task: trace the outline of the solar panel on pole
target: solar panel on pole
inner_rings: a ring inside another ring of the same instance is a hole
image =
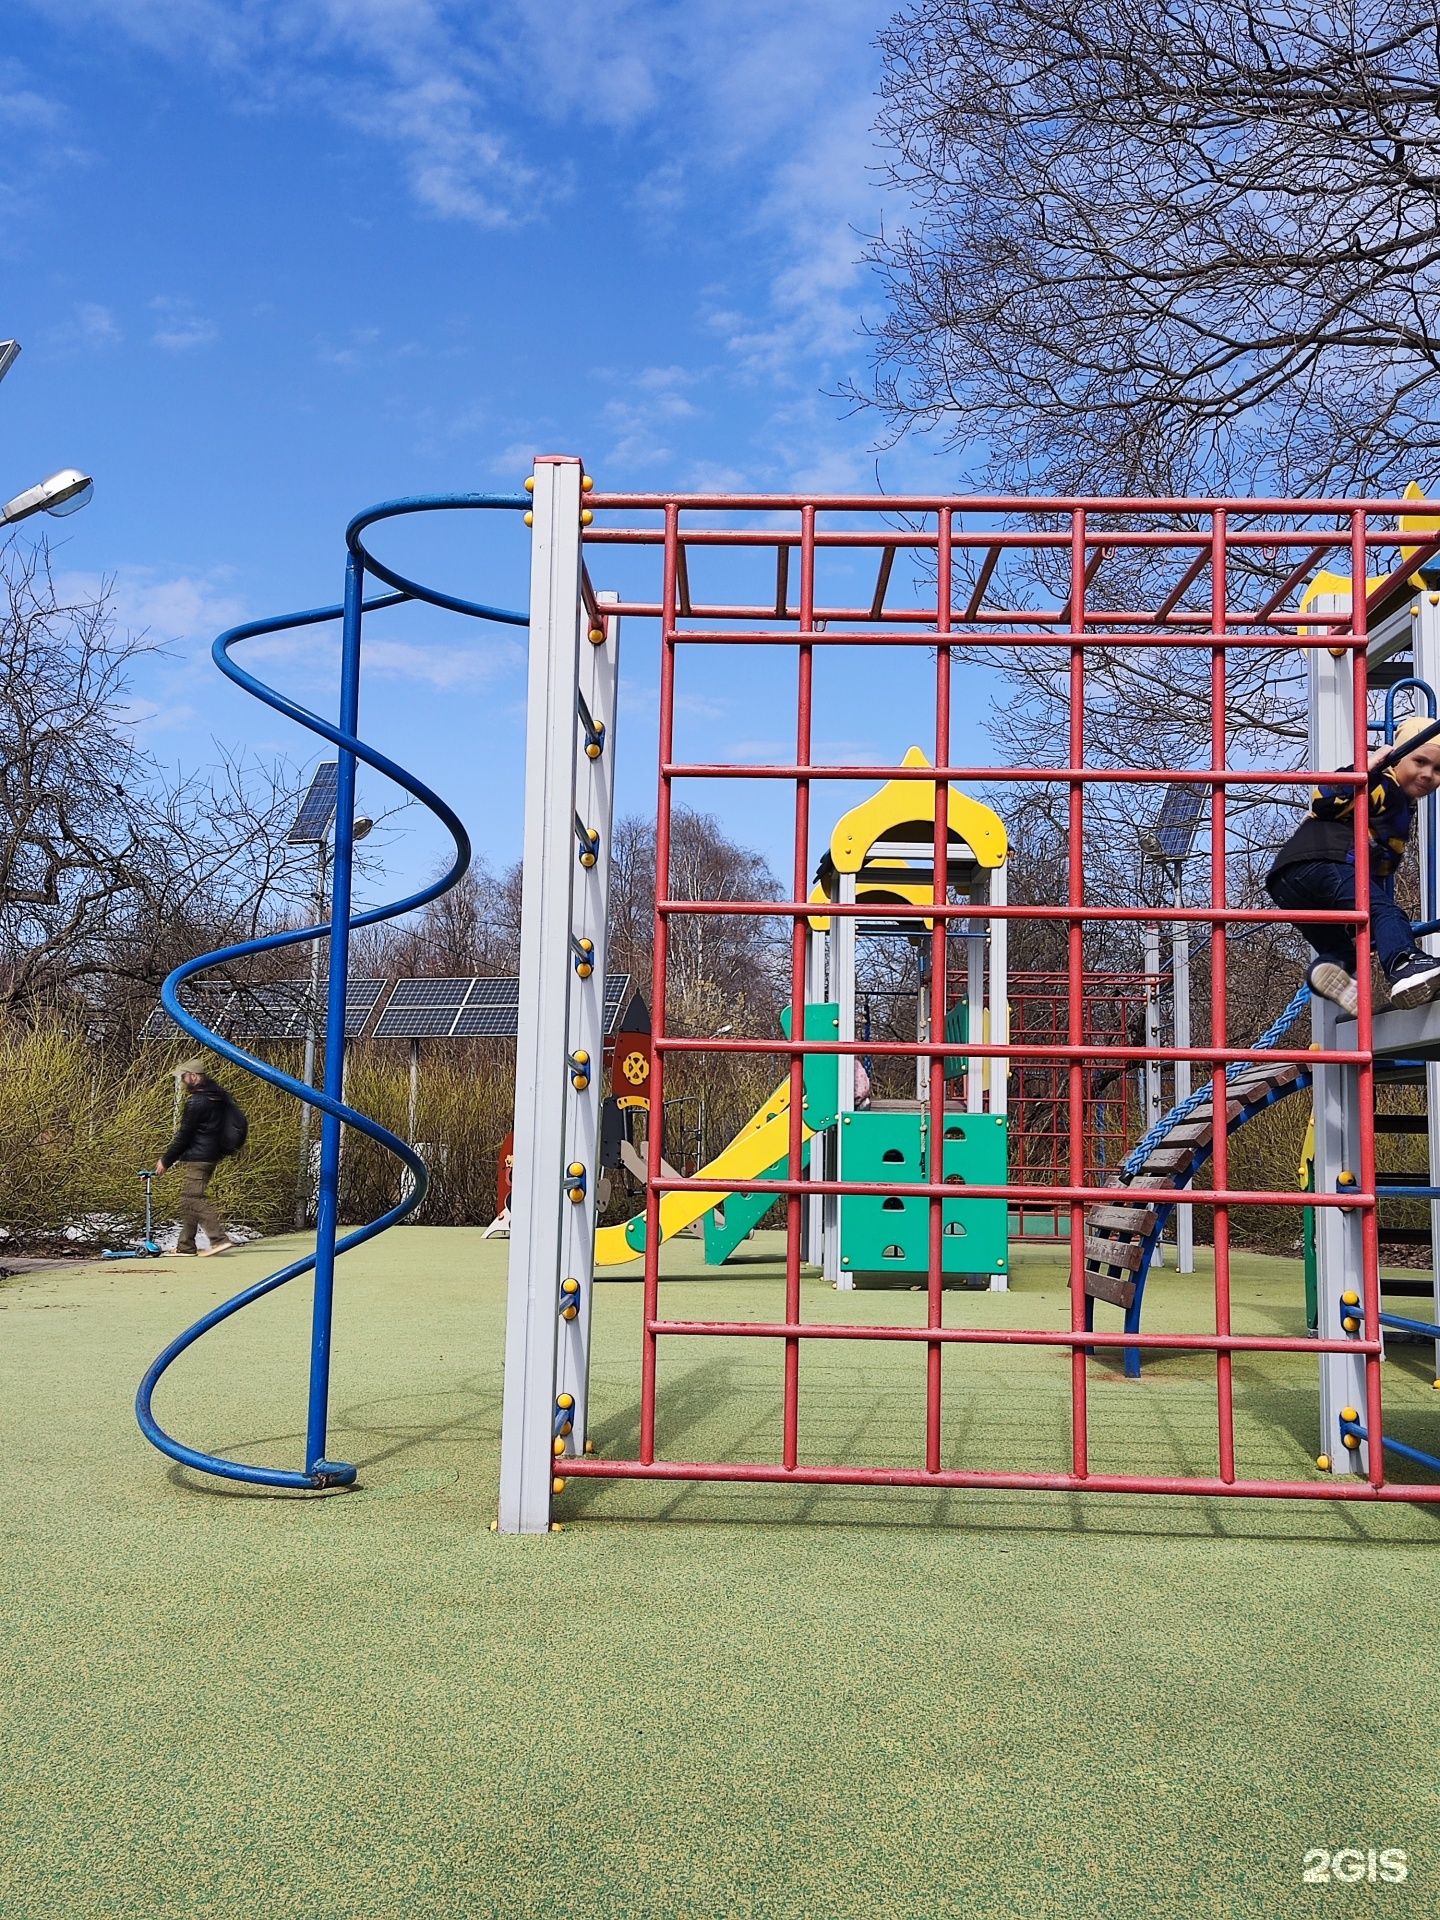
[[[231,1040],[278,1040],[303,1038],[310,1004],[309,982],[302,979],[244,985],[230,982],[189,982],[182,994],[182,1004],[212,1030]],[[386,984],[380,977],[351,980],[347,997],[346,1032],[351,1039],[361,1033]],[[153,1010],[141,1029],[141,1039],[165,1038],[174,1025],[162,1005]]]
[[[338,780],[338,762],[331,761],[318,764],[295,821],[286,837],[290,844],[323,844],[335,811]]]
[[[1168,861],[1182,861],[1190,856],[1208,797],[1206,790],[1199,782],[1173,782],[1166,787],[1159,810],[1153,823],[1141,831],[1142,847],[1152,857]]]

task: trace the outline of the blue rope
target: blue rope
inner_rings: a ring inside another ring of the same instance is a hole
[[[1212,1099],[1213,1085],[1206,1083],[1186,1097],[1155,1123],[1121,1164],[1121,1172],[1131,1177],[1141,1171],[1152,1150],[1179,1124]],[[1266,1050],[1275,1046],[1312,999],[1309,985],[1302,985],[1280,1016],[1253,1045],[1252,1051]],[[1254,1062],[1236,1061],[1227,1066],[1225,1077],[1231,1083]]]

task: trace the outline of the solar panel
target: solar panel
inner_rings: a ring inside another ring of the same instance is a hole
[[[294,824],[288,834],[287,841],[293,844],[319,844],[325,840],[336,806],[338,778],[338,762],[321,762],[317,768],[302,802]]]
[[[230,1039],[297,1039],[305,1037],[309,1007],[309,982],[303,979],[247,985],[230,982],[193,981],[182,990],[182,1004],[208,1027]],[[348,983],[345,1031],[350,1038],[360,1035],[386,984],[381,978],[358,978]],[[164,1038],[174,1025],[163,1006],[153,1009],[141,1030],[141,1038]],[[323,980],[315,1017],[317,1028],[323,1030],[325,1015],[325,984]]]
[[[518,1029],[518,1003],[507,1006],[498,1004],[475,1006],[467,1006],[461,1010],[456,1018],[453,1030],[454,1037],[514,1038]]]
[[[518,1028],[519,980],[501,977],[476,977],[469,979],[399,980],[374,1030],[374,1038],[515,1038]],[[630,990],[630,975],[623,974],[607,979],[604,1002],[604,1031],[613,1033]]]
[[[1189,857],[1208,796],[1200,783],[1183,782],[1167,785],[1155,822],[1141,834],[1146,851],[1161,859],[1179,861]]]
[[[402,1008],[444,1008],[457,1009],[465,1003],[467,993],[473,983],[472,978],[406,979],[398,980],[386,1012]]]
[[[393,1002],[382,1015],[374,1030],[374,1038],[396,1038],[449,1037],[456,1017],[456,1009],[452,1007],[395,1007]]]

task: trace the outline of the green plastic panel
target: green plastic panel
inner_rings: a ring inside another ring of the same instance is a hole
[[[923,1197],[905,1198],[903,1188],[928,1179],[928,1116],[920,1111],[878,1111],[844,1115],[840,1125],[842,1179],[893,1184],[895,1193],[883,1196],[846,1196],[841,1199],[841,1266],[854,1274],[929,1272],[929,1202]],[[1004,1200],[959,1200],[942,1202],[942,1266],[945,1273],[1005,1273],[1008,1269],[1007,1209]],[[1007,1124],[1004,1116],[952,1112],[945,1117],[944,1177],[960,1184],[1004,1185],[1007,1162]]]

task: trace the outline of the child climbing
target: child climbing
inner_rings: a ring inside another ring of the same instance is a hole
[[[1408,845],[1415,818],[1415,804],[1440,788],[1440,742],[1429,719],[1412,715],[1397,727],[1395,744],[1378,746],[1369,756],[1369,898],[1372,938],[1388,984],[1392,1006],[1415,1008],[1440,994],[1440,958],[1421,952],[1415,942],[1408,917],[1394,902],[1394,878]],[[1354,824],[1355,787],[1322,783],[1315,789],[1309,815],[1279,850],[1265,884],[1277,906],[1293,910],[1353,910],[1355,905]],[[1312,992],[1336,1004],[1351,1018],[1357,1013],[1356,948],[1351,926],[1309,923],[1298,928],[1317,953],[1306,976]],[[1428,736],[1407,753],[1406,743],[1422,734]]]

